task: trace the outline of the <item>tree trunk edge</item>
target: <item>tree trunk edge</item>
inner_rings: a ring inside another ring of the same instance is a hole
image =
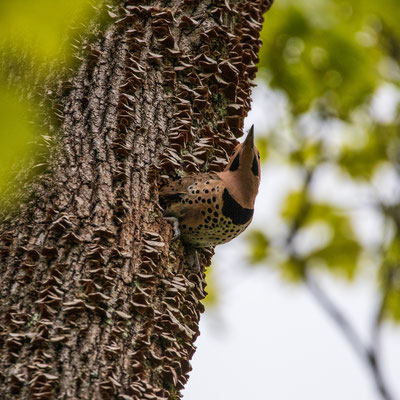
[[[203,272],[196,274],[185,264],[184,247],[178,241],[170,243],[171,231],[157,204],[157,187],[164,179],[189,172],[222,170],[243,129],[243,120],[250,108],[251,81],[255,76],[262,15],[271,4],[266,1],[177,1],[125,2],[115,13],[115,19],[104,35],[82,49],[83,62],[72,80],[62,84],[64,96],[60,99],[64,117],[61,151],[51,175],[35,186],[36,198],[31,199],[16,217],[0,226],[1,301],[0,306],[0,399],[177,399],[188,378],[191,359],[194,353],[205,285]],[[208,264],[212,254],[206,251],[201,256],[202,265]]]

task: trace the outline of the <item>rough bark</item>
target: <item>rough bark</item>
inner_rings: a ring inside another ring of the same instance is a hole
[[[194,0],[147,1],[131,0],[109,10],[113,20],[89,41],[83,38],[78,56],[82,61],[70,81],[60,82],[56,90],[62,123],[48,172],[23,190],[32,194],[19,211],[3,219],[0,225],[1,302],[0,307],[0,399],[176,399],[188,378],[202,305],[201,300],[205,296],[204,272],[194,273],[185,262],[185,249],[179,240],[171,242],[171,228],[163,219],[157,200],[157,189],[162,179],[196,171],[221,170],[242,131],[244,115],[249,111],[251,82],[255,75],[262,16],[270,4],[268,0],[227,1]],[[200,261],[204,267],[209,261],[211,252],[203,252]]]

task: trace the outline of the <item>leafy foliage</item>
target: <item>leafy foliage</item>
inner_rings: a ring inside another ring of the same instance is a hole
[[[286,96],[288,106],[283,118],[258,141],[267,149],[263,161],[276,169],[283,168],[290,169],[302,181],[297,189],[288,189],[283,201],[279,202],[280,218],[286,230],[258,230],[248,235],[250,262],[279,267],[283,277],[291,281],[303,282],[309,270],[320,268],[349,280],[353,279],[365,266],[375,262],[377,281],[382,293],[382,315],[400,322],[400,210],[400,132],[399,128],[400,116],[400,26],[396,18],[400,13],[400,2],[393,0],[384,0],[378,3],[356,0],[351,2],[331,0],[282,0],[276,2],[267,15],[262,37],[264,43],[260,57],[261,76],[274,92]],[[372,246],[367,240],[354,213],[358,209],[374,214],[379,213],[384,224],[376,229],[380,234]],[[336,187],[331,186],[332,193],[321,193],[327,170],[336,172]],[[398,188],[389,194],[381,179],[381,166],[392,172],[384,182]],[[349,197],[345,189],[350,187],[353,193],[360,193],[361,186],[369,196],[368,201]],[[383,99],[377,96],[382,87],[390,87],[392,92]]]
[[[314,202],[308,196],[307,190],[289,192],[282,205],[281,216],[289,225],[290,232],[286,240],[276,241],[274,252],[268,253],[268,248],[272,239],[268,239],[262,231],[253,231],[248,237],[250,244],[250,261],[254,263],[264,261],[272,265],[278,265],[282,270],[283,276],[292,281],[298,281],[304,278],[305,267],[322,267],[349,279],[353,278],[357,270],[358,260],[362,251],[362,246],[358,241],[349,218],[345,211],[328,204]],[[297,244],[296,242],[306,242],[306,246]],[[324,228],[322,234],[320,228]]]
[[[76,28],[88,21],[94,10],[89,0],[73,0],[57,2],[49,0],[16,0],[11,2],[0,2],[0,36],[4,42],[3,46],[25,54],[29,57],[33,58],[35,63],[39,64],[51,61],[59,61],[66,58],[71,58],[72,53],[67,41],[77,36],[81,30]],[[75,34],[71,24],[75,25]]]
[[[271,75],[271,86],[285,91],[291,101],[292,111],[297,114],[307,111],[315,102],[326,110],[347,119],[351,110],[363,103],[374,91],[385,77],[386,73],[382,68],[382,62],[396,51],[392,41],[393,35],[400,35],[398,25],[393,16],[399,13],[399,4],[392,0],[385,0],[379,4],[357,0],[351,2],[328,0],[324,1],[314,0],[287,1],[276,2],[268,14],[262,37],[264,44],[261,54],[260,67],[268,70]]]
[[[29,112],[30,106],[28,102],[21,101],[12,89],[4,87],[0,87],[0,121],[2,121],[2,133],[0,137],[0,194],[6,185],[12,178],[13,170],[18,164],[21,164],[22,160],[34,150],[33,143],[37,133],[33,124],[33,115]]]
[[[361,144],[357,143],[356,146],[344,146],[340,154],[338,161],[340,166],[354,178],[361,180],[370,180],[373,176],[376,167],[380,164],[388,161],[389,144],[396,140],[397,133],[395,125],[381,125],[377,124],[369,127],[369,128],[364,134],[365,137]]]
[[[211,307],[217,304],[218,302],[218,287],[217,282],[215,278],[212,266],[211,266],[206,269],[206,272],[207,295],[203,300],[204,305],[207,307]]]
[[[250,258],[251,263],[258,263],[266,260],[268,254],[268,250],[269,242],[266,236],[262,231],[258,230],[254,230],[249,233],[248,238],[250,248],[251,260]]]
[[[74,0],[58,2],[47,0],[16,0],[0,2],[0,119],[1,123],[0,146],[0,200],[4,194],[5,188],[10,186],[16,173],[27,165],[28,161],[37,154],[37,143],[40,136],[48,133],[38,128],[37,120],[39,113],[39,99],[32,93],[26,93],[27,82],[32,89],[32,82],[39,83],[48,78],[50,69],[54,73],[70,64],[73,58],[72,43],[82,31],[84,25],[93,14],[94,9],[90,0]],[[41,109],[41,113],[50,113],[50,110]]]

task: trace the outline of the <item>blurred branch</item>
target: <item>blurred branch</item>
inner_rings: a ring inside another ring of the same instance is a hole
[[[390,266],[385,273],[383,284],[382,294],[378,305],[376,309],[376,313],[373,321],[372,328],[371,343],[371,347],[377,354],[379,351],[379,344],[380,332],[381,324],[383,320],[384,313],[389,295],[390,290],[392,282],[393,274],[393,270]]]
[[[385,298],[385,294],[382,295],[381,306],[377,315],[373,329],[373,339],[370,347],[363,344],[361,339],[351,323],[345,315],[314,279],[312,279],[309,272],[305,270],[304,282],[307,287],[318,303],[321,307],[339,328],[361,360],[365,363],[370,370],[378,390],[383,399],[388,400],[393,400],[395,399],[389,391],[386,384],[383,379],[382,372],[379,360],[378,341],[381,324],[380,325],[382,311],[384,307]]]
[[[286,244],[289,248],[291,245],[293,240],[302,224],[306,218],[308,213],[310,209],[310,203],[308,200],[307,195],[309,187],[310,187],[314,171],[313,169],[309,170],[306,170],[306,174],[302,189],[302,191],[305,195],[302,203],[299,208],[298,212],[291,225],[289,231],[288,235],[286,239]]]
[[[316,282],[310,275],[309,271],[305,270],[304,282],[307,287],[318,303],[326,312],[339,327],[350,343],[358,355],[364,360],[367,356],[367,351],[362,344],[360,338],[351,324],[326,293]]]
[[[352,324],[342,311],[311,276],[306,264],[302,266],[304,283],[319,305],[339,328],[353,349],[360,359],[367,367],[371,373],[379,393],[384,400],[396,400],[389,391],[383,377],[381,367],[379,360],[379,340],[384,311],[391,283],[391,270],[390,268],[385,277],[382,293],[372,328],[370,346],[365,345]],[[304,195],[303,201],[290,227],[286,242],[287,250],[291,258],[297,262],[301,262],[296,255],[292,245],[294,239],[306,218],[311,207],[308,197],[308,193],[315,169],[306,170],[306,176],[304,180],[302,191]]]
[[[390,57],[394,59],[399,62],[400,60],[400,50],[399,39],[396,35],[392,28],[387,24],[383,22],[382,27],[380,34],[381,37],[380,37],[382,44],[386,49]]]

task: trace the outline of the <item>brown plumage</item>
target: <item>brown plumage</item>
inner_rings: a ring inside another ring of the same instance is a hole
[[[196,248],[213,246],[228,242],[245,230],[252,220],[255,199],[257,194],[260,180],[260,168],[259,153],[254,144],[254,131],[252,127],[243,143],[238,145],[225,170],[220,173],[201,173],[188,175],[164,186],[160,189],[160,204],[164,208],[166,217],[174,217],[178,219],[182,240]]]

